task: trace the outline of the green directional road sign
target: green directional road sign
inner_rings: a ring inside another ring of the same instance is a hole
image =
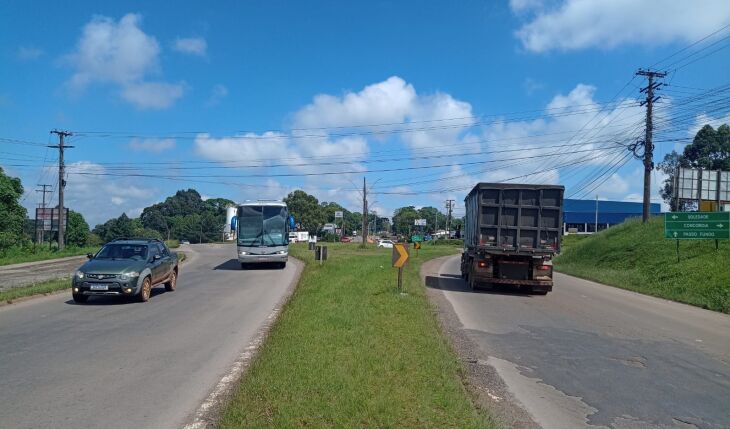
[[[730,212],[671,212],[665,214],[665,238],[674,239],[730,239]]]

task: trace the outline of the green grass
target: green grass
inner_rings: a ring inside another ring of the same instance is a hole
[[[169,240],[165,240],[165,244],[166,244],[168,248],[172,249],[174,248],[178,248],[180,245],[179,240],[173,239]]]
[[[730,260],[730,241],[720,241],[719,251],[715,251],[715,242],[711,240],[694,241],[680,240],[680,263],[676,260],[676,241],[663,238],[663,218],[657,217],[645,226],[639,220],[632,220],[572,244],[554,261],[557,271],[646,294],[673,300],[720,312],[730,313],[730,270],[727,265]]]
[[[66,247],[62,252],[55,249],[50,249],[45,245],[37,245],[34,250],[33,247],[23,248],[20,247],[8,249],[0,254],[0,266],[20,263],[40,261],[75,256],[84,255],[88,253],[96,253],[100,248],[99,246],[77,247]]]
[[[580,243],[587,238],[591,236],[589,235],[570,234],[562,236],[561,245],[561,251],[564,253],[569,249]]]
[[[0,302],[11,301],[23,297],[44,294],[64,289],[67,289],[71,287],[71,280],[67,278],[63,279],[56,279],[35,284],[27,286],[12,288],[4,291],[0,291]]]
[[[476,409],[460,378],[462,367],[439,328],[437,319],[418,274],[419,266],[428,259],[455,253],[457,248],[444,246],[425,246],[404,271],[404,288],[407,294],[402,296],[396,292],[397,269],[391,267],[391,249],[361,248],[356,244],[329,244],[329,259],[321,267],[313,259],[313,252],[298,244],[290,246],[291,254],[306,263],[299,285],[221,417],[220,428],[263,427],[335,427],[462,428],[495,427],[492,419]]]

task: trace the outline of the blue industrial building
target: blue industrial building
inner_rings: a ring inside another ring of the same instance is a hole
[[[633,217],[641,217],[643,208],[642,202],[632,202],[592,200],[564,199],[564,206],[563,216],[564,228],[564,233],[592,233],[596,231],[596,225],[599,231],[623,222],[627,219]],[[651,215],[656,215],[660,214],[661,210],[660,204],[652,203],[650,209]]]

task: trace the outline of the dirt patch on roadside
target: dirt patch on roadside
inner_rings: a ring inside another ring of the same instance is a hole
[[[443,292],[436,287],[427,287],[427,294],[437,313],[442,330],[450,340],[454,350],[462,361],[464,369],[463,379],[465,385],[472,395],[473,399],[477,406],[487,410],[499,420],[505,427],[519,429],[539,429],[540,427],[520,405],[510,392],[495,368],[488,364],[488,353],[480,349],[468,336],[451,304],[445,296]],[[420,272],[421,279],[425,285],[426,277],[439,278],[439,270],[443,262],[453,255],[428,261],[422,265]]]

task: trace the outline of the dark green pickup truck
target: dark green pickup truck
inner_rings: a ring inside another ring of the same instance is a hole
[[[89,260],[75,272],[72,281],[72,292],[73,300],[78,303],[85,303],[90,296],[120,296],[135,297],[142,302],[146,302],[150,299],[152,287],[163,283],[167,291],[175,291],[179,269],[177,253],[170,252],[165,243],[157,239],[135,238],[121,238],[108,243],[95,255],[88,254]]]

